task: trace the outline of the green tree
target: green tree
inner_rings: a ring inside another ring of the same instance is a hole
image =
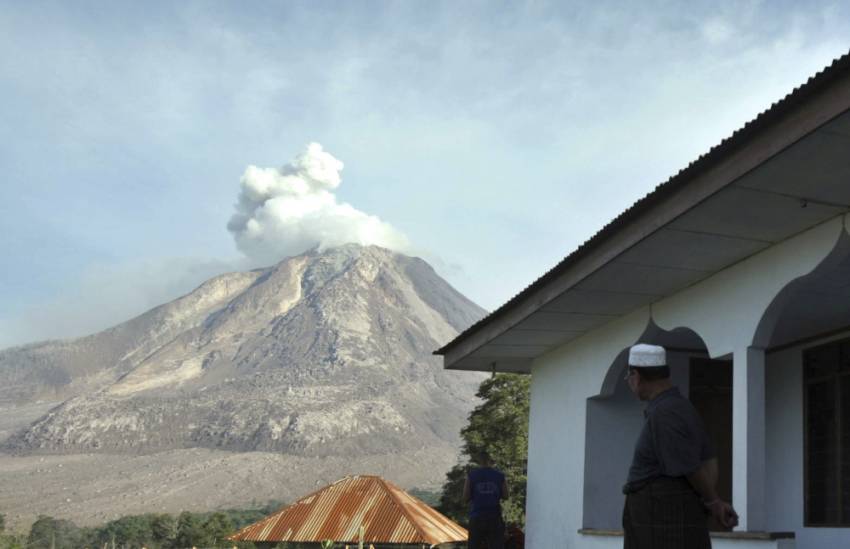
[[[164,548],[171,547],[176,537],[177,525],[176,519],[171,514],[155,514],[150,516],[150,525],[153,544],[160,548]]]
[[[81,535],[81,531],[73,522],[44,515],[39,515],[37,519],[31,527],[27,541],[27,547],[34,549],[74,549],[79,546]]]
[[[407,491],[410,495],[419,499],[428,505],[434,507],[439,505],[441,494],[439,491],[434,491],[421,488],[413,488]]]
[[[467,524],[467,504],[461,498],[467,471],[476,464],[469,461],[483,451],[490,455],[495,465],[505,473],[511,496],[502,502],[503,514],[507,522],[524,526],[525,514],[530,376],[513,374],[497,374],[481,383],[477,395],[483,402],[470,413],[468,424],[461,431],[464,459],[447,473],[439,506],[440,511],[462,524]]]
[[[114,538],[116,546],[122,546],[139,547],[151,545],[153,538],[150,519],[148,515],[128,515],[112,521],[97,530],[97,539],[101,544],[106,543],[110,544]]]
[[[233,544],[224,539],[235,531],[230,519],[225,513],[219,512],[215,512],[208,517],[204,524],[204,528],[208,536],[212,538],[212,545],[219,547],[229,547]]]
[[[179,515],[177,522],[177,528],[174,546],[178,548],[205,547],[212,545],[212,537],[208,535],[203,521],[199,515],[188,512],[184,512]]]
[[[0,513],[0,549],[24,549],[26,542],[26,538],[27,537],[10,532],[5,532],[5,515]]]
[[[466,476],[471,466],[468,462],[455,464],[446,474],[446,479],[437,509],[442,513],[460,524],[466,526],[468,525],[467,509],[468,505],[462,498],[463,487]]]
[[[0,549],[25,549],[26,547],[27,537],[23,535],[10,533],[2,533],[0,536]]]

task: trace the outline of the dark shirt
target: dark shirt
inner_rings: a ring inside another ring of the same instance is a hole
[[[470,517],[498,515],[501,516],[501,508],[500,503],[505,477],[503,473],[493,468],[487,467],[475,468],[469,472],[469,482],[471,501]]]
[[[702,462],[715,457],[715,453],[701,418],[689,400],[682,396],[677,388],[673,387],[661,393],[650,401],[644,413],[646,420],[636,443],[633,458],[628,477],[628,483],[638,482],[660,477],[682,477],[694,472],[699,468]]]

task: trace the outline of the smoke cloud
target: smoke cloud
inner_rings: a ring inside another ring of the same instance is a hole
[[[340,186],[343,163],[324,150],[319,143],[311,143],[295,159],[281,168],[261,168],[251,165],[245,171],[240,182],[241,189],[235,213],[227,225],[240,251],[253,261],[265,264],[274,263],[286,256],[296,255],[314,247],[322,249],[349,243],[368,245],[372,244],[400,251],[405,250],[409,245],[406,237],[390,225],[345,203],[338,203],[334,191]]]

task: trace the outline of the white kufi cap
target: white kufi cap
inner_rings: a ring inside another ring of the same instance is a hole
[[[644,344],[638,344],[631,347],[629,353],[629,359],[628,364],[632,367],[657,367],[667,365],[666,358],[666,352],[663,346]]]

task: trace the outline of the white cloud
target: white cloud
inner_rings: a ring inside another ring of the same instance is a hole
[[[241,190],[235,212],[228,224],[228,229],[233,235],[238,248],[254,263],[263,264],[274,263],[287,256],[296,255],[314,247],[321,249],[351,243],[366,245],[377,245],[400,251],[406,251],[409,247],[407,238],[390,225],[345,203],[339,203],[333,191],[340,186],[343,163],[324,150],[319,143],[310,143],[304,152],[282,168],[262,168],[249,165],[241,179]]]

